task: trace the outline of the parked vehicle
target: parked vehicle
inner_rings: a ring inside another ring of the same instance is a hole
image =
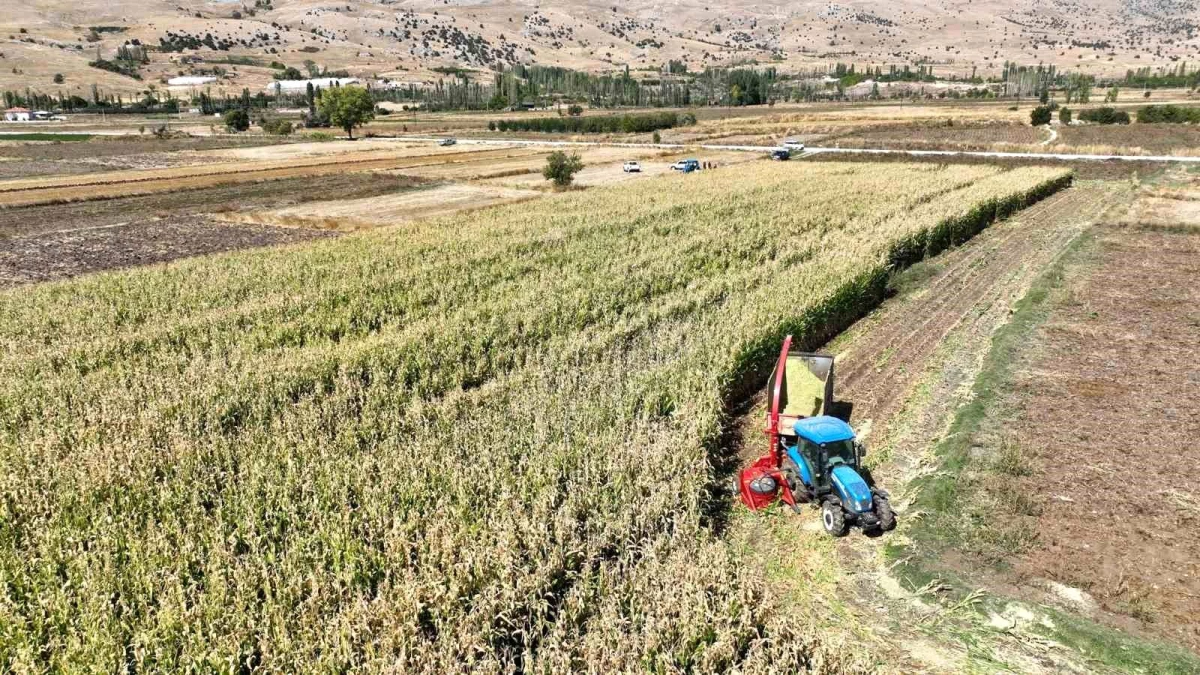
[[[446,147],[456,145],[457,142],[455,138],[446,138],[439,141],[439,146]]]
[[[793,139],[787,139],[782,144],[782,148],[795,152],[803,152],[805,149],[805,144],[799,140]]]
[[[672,170],[680,171],[684,173],[691,173],[689,172],[700,170],[700,164],[698,160],[692,159],[685,159],[679,161],[672,165]]]
[[[772,150],[770,157],[772,160],[779,161],[785,161],[790,160],[791,154],[789,150],[782,148]]]
[[[623,167],[623,171],[626,173],[639,173],[642,171],[639,161],[631,161],[633,160],[624,162]]]

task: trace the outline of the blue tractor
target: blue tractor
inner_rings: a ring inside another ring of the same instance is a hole
[[[866,451],[847,422],[827,414],[832,402],[834,360],[832,356],[790,351],[791,337],[787,337],[768,386],[767,434],[769,438],[769,452],[740,474],[738,487],[742,501],[753,510],[762,509],[779,499],[797,511],[806,503],[820,509],[825,532],[837,537],[844,536],[852,525],[867,531],[889,531],[897,524],[886,491],[873,486],[870,474],[861,463]]]

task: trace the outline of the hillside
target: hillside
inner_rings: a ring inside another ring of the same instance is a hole
[[[620,4],[577,0],[549,5],[530,0],[222,0],[214,2],[191,0],[28,0],[8,6],[0,20],[0,89],[66,91],[87,96],[93,83],[112,91],[136,92],[179,75],[217,75],[218,87],[259,89],[271,81],[271,60],[305,70],[304,63],[409,83],[431,82],[440,76],[433,67],[479,69],[520,62],[564,66],[592,71],[659,68],[674,58],[694,70],[742,62],[772,63],[786,71],[840,62],[887,64],[931,63],[939,74],[998,73],[1005,60],[1084,68],[1089,72],[1119,74],[1130,68],[1177,65],[1181,61],[1200,60],[1200,12],[1193,0],[899,0],[895,2],[786,2],[775,0],[746,4],[715,0],[635,1]],[[151,47],[150,62],[140,69],[141,80],[87,66],[89,61],[113,58],[118,47],[134,40]]]

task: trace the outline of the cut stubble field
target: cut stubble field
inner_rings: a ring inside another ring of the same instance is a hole
[[[220,161],[191,166],[66,176],[58,176],[0,181],[0,207],[21,207],[200,189],[232,184],[271,181],[297,177],[328,176],[351,172],[407,169],[411,170],[527,155],[536,151],[520,148],[454,150],[426,146],[360,151],[353,150],[308,155],[300,146],[283,146],[298,154],[284,158],[253,161]]]
[[[288,205],[312,203],[333,192],[347,201],[386,195],[398,199],[427,187],[421,182],[410,178],[368,173],[347,173],[333,176],[288,178],[270,182],[240,183],[195,190],[6,209],[0,209],[0,286],[58,279],[86,273],[145,264],[167,262],[181,258],[243,248],[302,241],[327,235],[316,231],[216,222],[232,214]]]
[[[1059,168],[825,163],[747,164],[733,181],[725,171],[655,178],[279,250],[231,254],[0,293],[0,505],[0,573],[8,582],[0,601],[0,648],[16,669],[321,669],[522,671],[597,670],[856,670],[862,655],[827,644],[770,593],[762,574],[719,538],[728,502],[715,489],[725,479],[711,453],[723,431],[727,403],[754,381],[786,332],[816,346],[881,301],[890,272],[971,237],[983,227],[1065,186],[1071,175]]]

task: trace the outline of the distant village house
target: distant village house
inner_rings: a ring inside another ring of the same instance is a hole
[[[13,107],[5,111],[5,121],[12,122],[19,122],[17,121],[27,122],[32,120],[32,113],[29,109],[17,107]]]
[[[327,89],[336,86],[346,86],[360,83],[358,78],[315,78],[302,80],[276,80],[264,88],[264,93],[301,94],[306,93],[309,83],[315,88]]]

